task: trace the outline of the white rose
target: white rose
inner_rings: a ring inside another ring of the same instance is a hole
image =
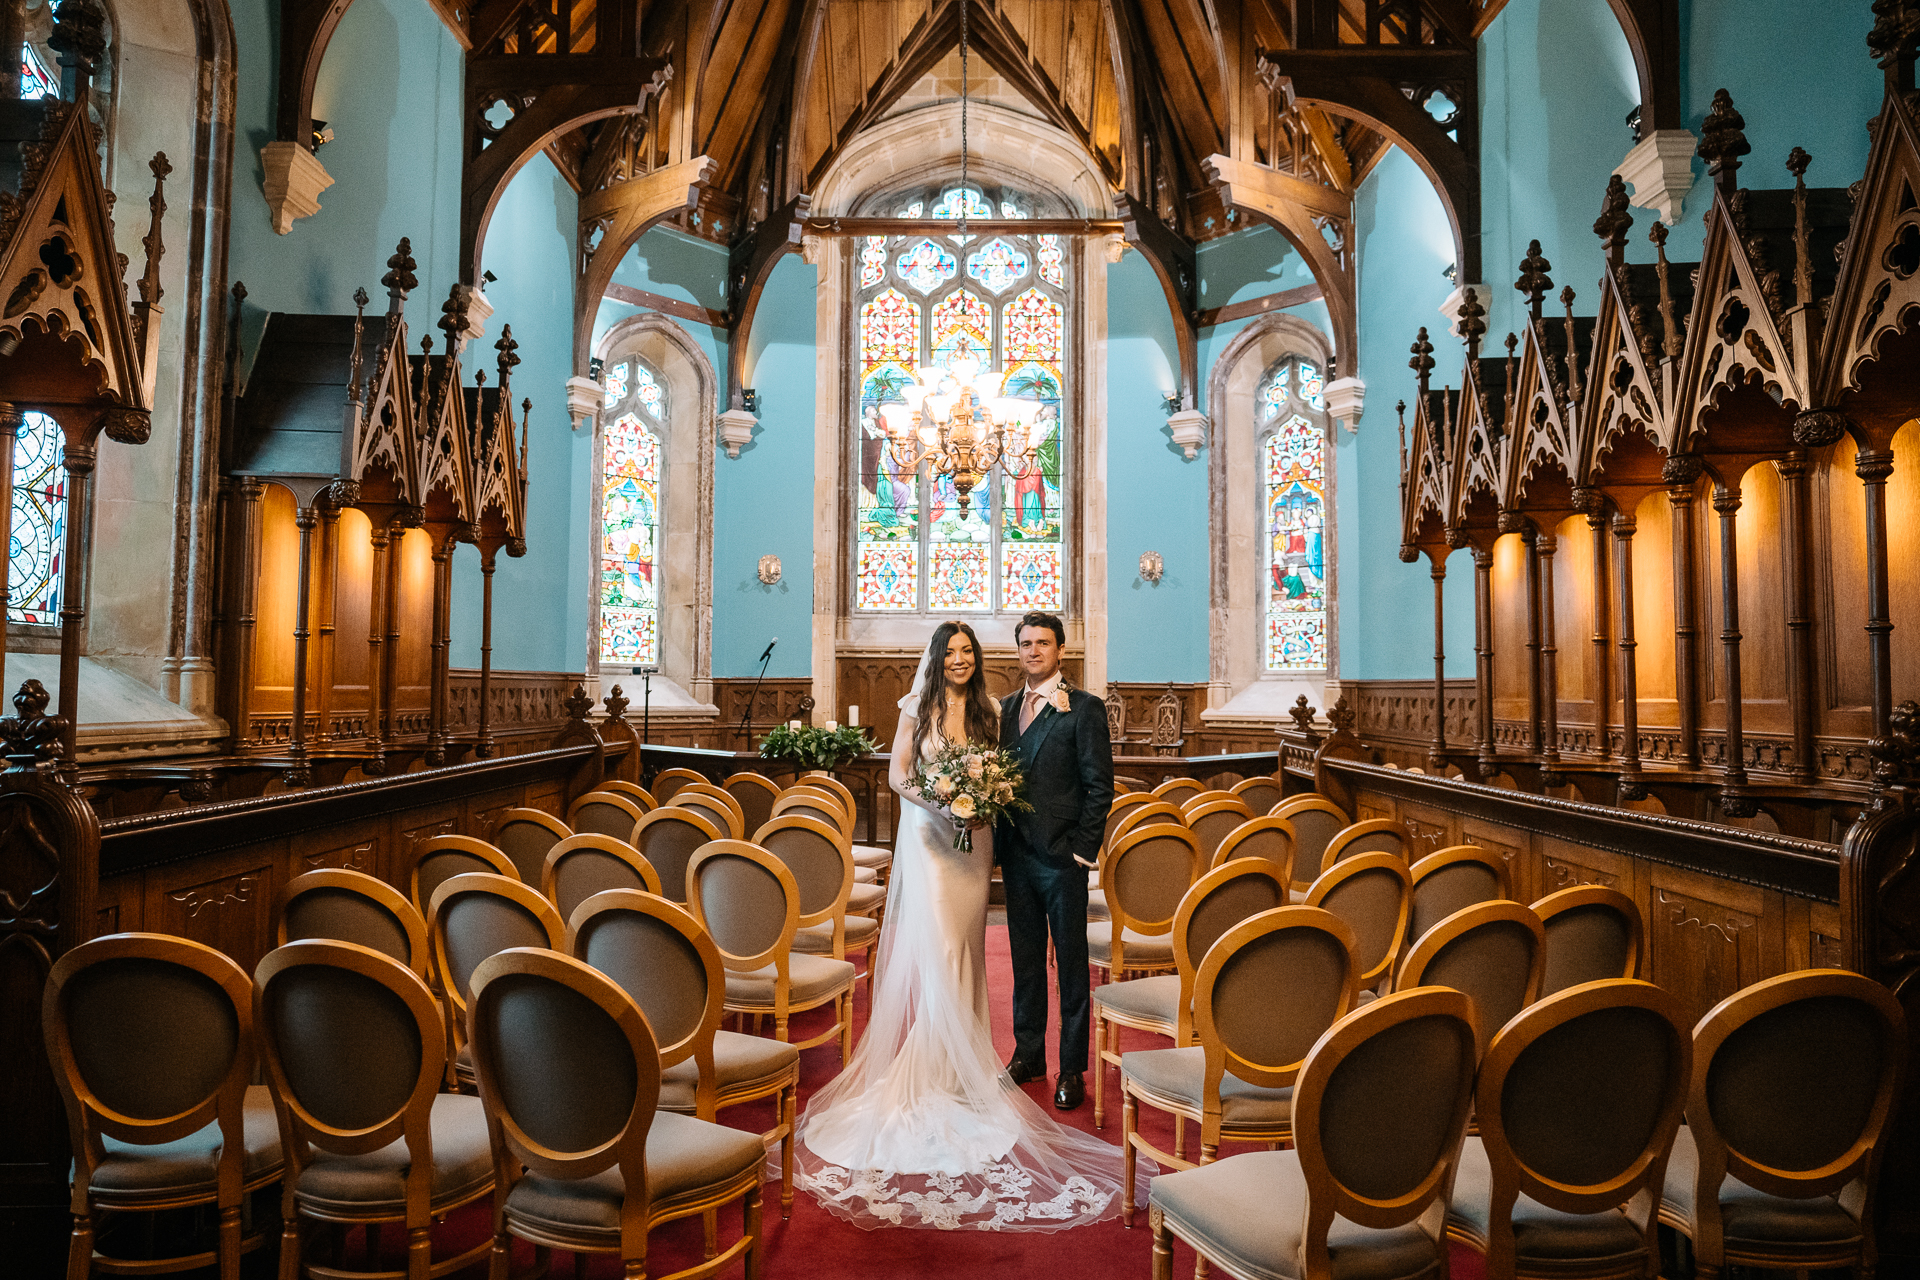
[[[976,812],[976,806],[972,796],[965,794],[961,794],[952,801],[951,809],[955,817],[965,820],[973,817]]]
[[[1052,704],[1056,710],[1064,714],[1070,712],[1071,708],[1070,694],[1066,688],[1061,687],[1056,689],[1052,699]]]
[[[972,755],[967,758],[967,773],[970,778],[977,780],[983,776],[985,765],[981,757],[977,755]]]
[[[952,795],[955,789],[953,782],[946,775],[941,775],[934,780],[933,788],[936,795],[943,799]]]

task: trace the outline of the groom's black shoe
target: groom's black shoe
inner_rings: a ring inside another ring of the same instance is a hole
[[[1063,1072],[1058,1075],[1054,1103],[1055,1109],[1064,1111],[1076,1109],[1083,1103],[1085,1096],[1085,1089],[1082,1072]]]
[[[1036,1080],[1044,1080],[1046,1076],[1044,1066],[1037,1069],[1016,1058],[1006,1064],[1005,1071],[1014,1084],[1022,1086]]]

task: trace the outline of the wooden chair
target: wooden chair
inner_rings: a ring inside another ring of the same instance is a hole
[[[1446,1246],[1441,1226],[1472,1098],[1476,1053],[1467,999],[1456,991],[1430,988],[1396,994],[1357,1010],[1326,1032],[1301,1065],[1293,1091],[1294,1150],[1240,1154],[1197,1169],[1161,1174],[1151,1186],[1149,1208],[1154,1280],[1171,1280],[1173,1236],[1192,1246],[1203,1260],[1234,1275],[1291,1276],[1320,1280],[1349,1275],[1446,1275]]]
[[[618,779],[609,779],[600,783],[595,789],[624,796],[632,800],[645,812],[658,807],[660,803],[649,790],[639,784]]]
[[[1165,780],[1150,791],[1156,798],[1169,801],[1176,804],[1192,795],[1197,794],[1207,789],[1200,781],[1189,777],[1176,777]]]
[[[1129,775],[1115,773],[1114,784],[1117,793],[1151,793],[1151,787],[1146,780]]]
[[[372,1243],[382,1223],[402,1222],[407,1238],[406,1277],[418,1280],[459,1270],[488,1253],[489,1240],[439,1262],[432,1257],[432,1227],[444,1215],[493,1191],[495,1171],[481,1099],[439,1092],[448,1066],[440,1011],[426,985],[398,962],[356,944],[311,939],[280,946],[263,959],[255,974],[254,1021],[287,1157],[282,1195],[281,1280],[292,1280],[309,1269],[303,1246],[302,1220],[366,1227]]]
[[[1184,828],[1185,824],[1177,805],[1167,801],[1157,800],[1133,807],[1116,825],[1108,842],[1108,848],[1125,836],[1148,825],[1169,825]]]
[[[597,790],[585,793],[573,801],[568,810],[567,823],[575,833],[588,833],[609,835],[619,838],[627,838],[634,826],[647,812],[633,798],[609,791]]]
[[[1388,852],[1411,864],[1416,846],[1412,833],[1399,821],[1391,819],[1372,819],[1350,825],[1337,833],[1322,854],[1322,870],[1326,869],[1344,858],[1370,852]]]
[[[706,776],[693,770],[680,767],[673,767],[662,771],[655,776],[650,789],[658,804],[663,805],[671,803],[673,796],[682,785],[693,783],[705,784],[711,782]]]
[[[607,890],[630,889],[660,896],[662,885],[656,868],[631,845],[614,837],[588,833],[570,837],[553,847],[542,870],[541,891],[554,906],[559,917],[566,922],[587,899]]]
[[[1206,862],[1210,863],[1219,846],[1231,832],[1252,819],[1253,815],[1244,803],[1235,797],[1184,807],[1183,817],[1188,827],[1194,834]]]
[[[1222,788],[1208,788],[1196,793],[1181,794],[1174,801],[1180,807],[1183,817],[1190,820],[1194,810],[1201,806],[1226,801],[1245,804],[1229,790]],[[1247,816],[1251,816],[1250,809]]]
[[[1686,1097],[1692,1046],[1680,1022],[1679,999],[1646,982],[1617,979],[1585,984],[1539,1001],[1498,1032],[1482,1061],[1474,1093],[1480,1136],[1465,1140],[1448,1218],[1448,1232],[1485,1254],[1487,1276],[1553,1280],[1637,1280],[1659,1274],[1656,1209],[1665,1168]]]
[[[1411,901],[1410,874],[1405,862],[1390,854],[1370,853],[1348,858],[1324,871],[1308,892],[1306,905],[1319,907],[1341,918],[1354,931],[1359,972],[1358,983],[1364,989],[1372,989],[1390,979],[1405,947]]]
[[[82,1280],[96,1271],[158,1273],[218,1266],[221,1280],[239,1280],[241,1255],[265,1243],[265,1234],[243,1235],[243,1216],[248,1194],[279,1179],[284,1165],[280,1133],[266,1089],[249,1087],[254,1061],[252,981],[230,958],[200,943],[155,933],[121,933],[85,942],[61,955],[48,976],[42,999],[42,1030],[56,1085],[64,1099],[72,1156],[68,1280]],[[112,1212],[148,1213],[211,1204],[219,1223],[214,1249],[182,1257],[133,1261],[95,1252],[96,1220]]]
[[[840,801],[851,823],[857,816],[858,806],[854,792],[832,773],[822,770],[812,770],[800,775],[796,782],[800,785],[823,788],[834,794]]]
[[[456,875],[474,873],[496,874],[515,879],[520,879],[516,865],[501,850],[485,841],[459,835],[441,835],[422,839],[414,848],[406,875],[410,901],[423,919],[430,919],[429,905],[438,886]]]
[[[1117,795],[1109,811],[1104,834],[1105,842],[1110,842],[1117,826],[1128,814],[1141,805],[1155,802],[1156,798],[1149,792],[1126,792]]]
[[[780,795],[780,787],[765,775],[749,771],[743,771],[729,776],[722,785],[741,807],[745,829],[751,831],[756,830],[771,818],[773,804]]]
[[[1181,901],[1198,877],[1201,861],[1197,842],[1186,828],[1150,825],[1121,837],[1112,848],[1103,853],[1099,871],[1110,919],[1090,922],[1086,928],[1090,963],[1117,982],[1127,973],[1140,974],[1176,971],[1170,932]]]
[[[806,817],[829,824],[851,835],[851,817],[836,796],[822,788],[810,786],[796,786],[783,792],[771,809],[770,818],[792,815]]]
[[[722,833],[723,838],[744,839],[746,834],[743,812],[738,802],[721,789],[707,784],[693,784],[689,783],[677,790],[671,806],[704,814]]]
[[[1358,988],[1352,932],[1338,918],[1316,908],[1287,906],[1265,911],[1232,927],[1204,956],[1195,977],[1193,1015],[1197,1046],[1131,1052],[1122,1056],[1121,1087],[1125,1141],[1122,1221],[1130,1224],[1134,1205],[1136,1151],[1142,1151],[1166,1169],[1194,1168],[1194,1162],[1155,1147],[1138,1132],[1137,1107],[1142,1102],[1201,1125],[1200,1165],[1213,1162],[1222,1139],[1281,1142],[1292,1138],[1290,1087],[1314,1042],[1353,1007]]]
[[[854,868],[845,834],[823,822],[793,814],[771,820],[756,833],[753,843],[777,856],[794,875],[800,896],[793,950],[845,960],[849,951],[864,952],[867,962],[866,972],[871,984],[872,958],[881,927],[878,918],[849,912],[850,895],[854,890],[875,888],[853,883]]]
[[[1445,848],[1411,864],[1413,904],[1409,927],[1409,943],[1416,944],[1435,924],[1468,906],[1511,898],[1506,864],[1497,856],[1474,844]]]
[[[693,854],[705,844],[725,838],[722,830],[702,811],[674,806],[663,806],[642,818],[631,828],[629,841],[654,867],[659,876],[662,895],[672,901],[685,903],[688,891],[687,866]]]
[[[1241,859],[1231,866],[1214,869],[1195,882],[1182,899],[1170,932],[1176,973],[1102,985],[1093,991],[1093,1037],[1095,1049],[1094,1127],[1105,1126],[1104,1089],[1107,1065],[1120,1065],[1119,1027],[1126,1027],[1172,1038],[1175,1047],[1192,1043],[1192,996],[1199,963],[1214,943],[1234,925],[1262,911],[1288,904],[1285,869],[1253,859]]]
[[[776,1098],[776,1125],[761,1134],[763,1144],[778,1143],[781,1149],[783,1218],[791,1216],[793,1146],[800,1053],[790,1044],[721,1029],[725,998],[725,970],[718,948],[690,912],[674,904],[626,889],[596,895],[578,910],[568,930],[567,951],[612,979],[635,1000],[662,1041],[661,1110],[715,1121],[718,1110],[768,1097]]]
[[[851,908],[857,914],[877,914],[884,904],[885,890],[880,888],[891,865],[893,851],[875,846],[860,846],[852,843],[855,819],[845,788],[834,789],[826,787],[820,778],[810,776],[810,780],[784,791],[772,810],[772,817],[798,816],[807,817],[838,828],[845,837],[856,868],[856,879]]]
[[[718,947],[728,971],[726,1009],[732,1012],[774,1016],[776,1040],[788,1042],[790,1015],[831,1004],[837,1019],[827,1030],[795,1046],[803,1049],[838,1038],[843,1067],[851,1053],[851,993],[856,969],[848,961],[794,952],[793,939],[799,916],[799,888],[792,874],[775,855],[747,842],[719,840],[696,852],[688,867],[691,910]]]
[[[275,896],[274,911],[276,946],[311,937],[358,943],[394,958],[424,980],[431,974],[425,921],[405,896],[378,878],[347,869],[321,869],[298,876],[284,884]]]
[[[1291,877],[1294,858],[1294,837],[1291,825],[1285,819],[1264,815],[1252,818],[1236,826],[1219,842],[1212,854],[1210,867],[1221,866],[1232,860],[1244,858],[1260,858],[1285,868]]]
[[[1259,775],[1241,781],[1231,788],[1232,793],[1244,801],[1255,814],[1267,814],[1284,799],[1283,788],[1275,775]]]
[[[757,1135],[696,1118],[658,1111],[662,1069],[661,1047],[637,1003],[611,979],[564,953],[513,949],[491,957],[475,974],[476,1060],[496,1171],[491,1271],[502,1280],[509,1272],[513,1236],[576,1253],[617,1252],[628,1276],[645,1276],[648,1234],[656,1225],[742,1201],[743,1233],[722,1255],[677,1275],[710,1277],[742,1258],[749,1277],[758,1274],[762,1146]]]
[[[1531,906],[1545,928],[1546,958],[1541,993],[1546,996],[1585,982],[1609,978],[1642,976],[1644,923],[1634,899],[1617,890],[1601,885],[1577,885],[1545,896]]]
[[[806,786],[823,787],[840,799],[847,816],[845,827],[849,840],[853,840],[858,814],[858,806],[854,792],[836,777],[823,771],[811,771],[800,776],[799,783]],[[890,870],[893,855],[892,850],[881,846],[852,843],[851,849],[857,867],[875,873],[879,882],[884,882]]]
[[[1324,854],[1328,845],[1339,831],[1350,825],[1350,819],[1344,810],[1322,796],[1304,795],[1291,798],[1270,811],[1271,815],[1287,819],[1295,831],[1295,857],[1294,866],[1295,888],[1304,893],[1325,868]]]
[[[1469,906],[1440,922],[1414,943],[1402,965],[1396,986],[1403,989],[1425,986],[1445,986],[1464,992],[1473,1000],[1480,1045],[1488,1046],[1501,1028],[1538,999],[1547,950],[1543,928],[1532,909],[1514,902],[1494,901]]]
[[[503,876],[479,873],[454,877],[437,888],[427,917],[435,975],[448,1007],[442,1037],[450,1067],[448,1085],[470,1090],[473,1077],[467,1034],[471,974],[479,962],[495,952],[513,947],[535,946],[558,950],[564,944],[565,926],[551,902],[532,887]]]
[[[492,843],[511,859],[521,879],[528,883],[537,883],[544,867],[546,856],[553,845],[573,834],[573,830],[558,818],[541,810],[529,808],[514,808],[505,812],[489,837]]]
[[[1721,1001],[1694,1027],[1692,1072],[1685,1117],[1666,1171],[1659,1218],[1692,1240],[1695,1274],[1706,1280],[1733,1266],[1797,1271],[1847,1267],[1864,1277],[1875,1274],[1877,1173],[1891,1109],[1901,1096],[1909,1034],[1900,1001],[1886,986],[1850,972],[1824,969],[1790,973],[1758,982]]]

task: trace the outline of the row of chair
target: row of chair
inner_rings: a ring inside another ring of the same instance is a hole
[[[1900,1002],[1883,986],[1843,970],[1807,970],[1766,980],[1723,1000],[1687,1034],[1674,996],[1636,978],[1610,978],[1576,985],[1527,1007],[1484,1043],[1485,1015],[1470,996],[1451,988],[1421,985],[1354,1008],[1351,966],[1341,976],[1339,930],[1290,906],[1242,922],[1202,962],[1195,1016],[1212,1022],[1221,1047],[1205,1051],[1204,1071],[1230,1115],[1262,1108],[1289,1119],[1292,1149],[1249,1152],[1158,1176],[1149,1193],[1154,1277],[1170,1278],[1175,1236],[1231,1275],[1305,1277],[1445,1273],[1448,1236],[1484,1253],[1489,1276],[1640,1279],[1660,1273],[1656,1225],[1666,1222],[1691,1240],[1697,1276],[1714,1276],[1729,1264],[1800,1270],[1845,1266],[1873,1274],[1873,1202],[1881,1139],[1904,1072],[1906,1033]],[[1262,982],[1281,972],[1311,979],[1276,1002]]]

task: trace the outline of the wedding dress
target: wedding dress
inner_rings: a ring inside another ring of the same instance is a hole
[[[991,1037],[984,951],[992,855],[991,830],[976,831],[971,852],[954,850],[954,828],[918,805],[903,802],[868,1025],[848,1067],[812,1096],[796,1128],[796,1181],[835,1215],[868,1229],[882,1225],[1055,1231],[1119,1216],[1121,1149],[1055,1122],[1005,1075]],[[939,748],[937,727],[922,750],[929,760]],[[901,699],[903,714],[914,714],[915,699]],[[1154,1166],[1142,1161],[1143,1186]]]

